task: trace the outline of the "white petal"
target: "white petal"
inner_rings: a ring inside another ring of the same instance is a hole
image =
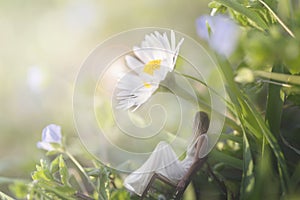
[[[125,59],[128,66],[137,73],[141,73],[141,72],[143,68],[144,64],[138,60],[134,57],[130,56],[125,56]]]
[[[120,102],[118,106],[115,108],[120,109],[126,110],[132,107],[133,105],[134,107],[134,103],[132,102],[127,102],[129,101],[125,102]]]
[[[50,143],[44,142],[38,142],[37,144],[37,148],[42,149],[49,151],[55,150],[54,149]]]
[[[141,46],[145,52],[151,60],[160,59],[164,58],[162,57],[164,56],[160,55],[160,52],[163,51],[162,45],[159,40],[156,39],[154,35],[146,35],[145,39],[141,44]]]
[[[173,70],[173,67],[169,65],[166,65],[169,63],[165,63],[168,61],[164,60],[161,65],[161,68],[160,69],[155,71],[155,77],[157,78],[159,82],[165,79],[166,76],[168,72]]]
[[[159,34],[156,30],[155,32],[156,36],[158,40],[159,40],[162,45],[162,47],[168,51],[172,50],[170,49],[170,45],[166,35],[166,33],[162,34],[164,35]]]
[[[141,82],[140,78],[136,75],[129,73],[127,74],[120,79],[117,85],[117,88],[122,89],[131,89],[135,87],[141,83]]]
[[[146,52],[146,51],[139,47],[135,47],[137,46],[133,47],[134,54],[144,63],[147,63],[153,59],[150,57],[149,56]],[[149,53],[149,50],[148,51]]]
[[[173,68],[176,63],[179,52],[179,49],[184,40],[184,38],[182,38],[178,44],[175,50],[174,56],[173,59],[173,63],[172,66],[173,64]]]
[[[122,90],[124,91],[120,91],[117,95],[117,97],[118,97],[122,98],[127,97],[132,95],[130,91],[126,90]]]
[[[179,49],[182,44],[184,40],[184,38],[181,38],[181,39],[177,45],[176,49],[175,50],[175,51],[179,51]]]
[[[151,60],[153,60],[157,58],[155,55],[155,53],[156,49],[148,42],[150,41],[143,41],[141,44],[141,51],[143,51],[144,55]]]
[[[154,34],[150,34],[152,35],[148,36],[148,38],[146,38],[151,46],[152,47],[158,49],[164,49],[162,44],[161,43]]]
[[[169,41],[167,40],[164,41],[163,37],[159,34],[155,37],[153,34],[153,38],[154,36],[156,41],[159,45],[158,44],[159,48],[160,49],[162,49],[158,51],[159,55],[156,56],[159,56],[159,59],[165,59],[167,58],[169,53],[170,53],[170,47],[169,49],[167,44],[164,43],[169,43]]]
[[[175,35],[173,30],[171,30],[171,50],[174,51],[175,49],[175,41],[176,43],[175,39]]]

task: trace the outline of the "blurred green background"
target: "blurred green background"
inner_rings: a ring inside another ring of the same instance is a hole
[[[169,0],[164,1],[156,0],[109,1],[73,0],[66,1],[54,0],[29,0],[25,1],[9,0],[0,0],[0,88],[1,111],[0,118],[0,176],[29,179],[30,175],[39,159],[44,156],[44,151],[36,149],[36,142],[40,140],[42,130],[46,125],[53,123],[61,125],[64,134],[68,135],[68,142],[80,148],[74,126],[72,108],[72,96],[74,83],[82,62],[97,45],[109,37],[122,31],[135,28],[148,27],[156,27],[169,28],[186,34],[197,40],[195,25],[196,18],[202,14],[209,13],[207,6],[208,1],[198,0],[179,1]],[[1,186],[0,190],[6,190],[5,186]]]

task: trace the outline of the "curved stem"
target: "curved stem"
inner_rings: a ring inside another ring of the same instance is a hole
[[[88,175],[85,171],[84,169],[78,161],[76,160],[74,156],[67,151],[65,151],[65,153],[76,166],[82,174],[91,185],[93,188],[93,189],[97,188],[95,186],[91,181]]]
[[[93,198],[90,198],[90,197],[78,192],[74,195],[78,198],[84,200],[93,200]]]
[[[182,76],[200,83],[201,84],[206,87],[212,92],[225,102],[230,110],[232,111],[234,104],[233,104],[224,97],[219,94],[216,90],[209,86],[204,82],[199,79],[196,78],[192,76],[175,71],[175,73]],[[238,131],[242,131],[241,130],[238,124],[232,119],[216,110],[213,109],[213,110],[216,114],[220,116],[225,117],[226,123],[233,128]],[[202,108],[208,109],[204,111],[208,111],[210,110],[210,106],[204,102],[198,100],[199,105],[201,102],[201,106],[205,106]],[[177,90],[180,86],[174,88]],[[180,88],[180,90],[183,90],[183,88]],[[184,96],[183,96],[183,97],[187,98]]]
[[[99,195],[99,199],[104,200],[105,200],[105,198],[102,194],[102,193],[98,191],[97,187],[93,184],[88,175],[85,171],[83,167],[81,165],[75,158],[74,156],[67,151],[65,151],[65,153],[76,166],[79,170],[89,183],[92,187],[94,191],[97,191]]]

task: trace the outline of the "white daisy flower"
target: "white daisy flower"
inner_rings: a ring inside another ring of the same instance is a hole
[[[176,62],[180,47],[184,39],[182,38],[177,45],[174,31],[171,31],[170,38],[170,42],[166,33],[161,34],[156,31],[156,32],[146,35],[139,48],[138,46],[133,47],[133,51],[134,55],[129,55],[125,57],[126,62],[129,68],[133,70],[134,73],[125,76],[125,78],[121,79],[116,87],[121,90],[117,95],[117,99],[120,101],[117,108],[128,109],[135,106],[134,110],[135,110],[149,99],[153,93],[157,90],[161,81],[164,80],[168,72],[171,72],[174,68]]]
[[[170,42],[166,33],[161,34],[157,31],[149,35],[145,35],[145,40],[142,42],[140,47],[133,47],[134,56],[129,55],[125,57],[126,62],[129,68],[133,70],[140,76],[146,79],[151,80],[161,81],[165,79],[167,73],[172,71],[175,65],[180,47],[183,41],[183,37],[180,41],[176,47],[176,41],[173,29],[170,36],[171,38]]]

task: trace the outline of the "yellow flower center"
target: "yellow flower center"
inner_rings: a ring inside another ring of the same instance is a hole
[[[150,83],[144,82],[144,87],[149,88],[151,88],[151,84]]]
[[[144,67],[143,71],[148,74],[153,76],[155,70],[161,69],[160,68],[161,60],[151,60],[153,61],[149,61]]]

